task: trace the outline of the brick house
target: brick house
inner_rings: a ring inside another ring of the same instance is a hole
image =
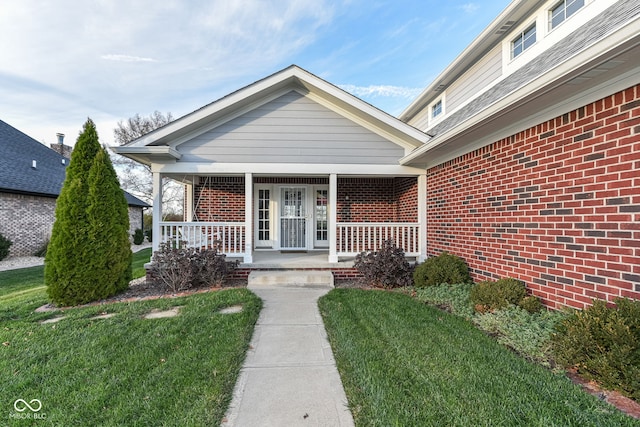
[[[0,233],[11,240],[13,244],[10,248],[10,255],[15,256],[31,255],[40,249],[48,241],[55,218],[56,201],[65,178],[65,171],[70,159],[49,148],[4,122],[0,120]],[[125,192],[129,208],[130,234],[137,228],[142,228],[142,211],[148,204]],[[63,144],[59,135],[60,143],[53,146],[62,152],[70,152],[69,147]]]
[[[640,5],[636,1],[584,0],[524,1],[514,0],[398,118],[391,117],[295,65],[231,94],[115,151],[152,166],[157,200],[161,200],[161,179],[166,176],[186,184],[186,222],[163,223],[160,209],[154,209],[154,234],[164,240],[183,240],[200,247],[222,240],[224,253],[241,256],[249,267],[258,251],[319,251],[335,273],[342,262],[363,249],[375,249],[389,237],[419,260],[446,250],[465,258],[475,280],[517,277],[550,307],[588,305],[593,298],[640,297]]]

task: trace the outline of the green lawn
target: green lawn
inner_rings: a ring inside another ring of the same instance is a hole
[[[0,344],[0,425],[98,425],[111,426],[134,425],[160,425],[183,426],[219,425],[226,409],[261,307],[260,299],[245,289],[233,289],[173,299],[103,305],[35,314],[35,309],[47,302],[42,266],[17,270],[0,272]],[[18,419],[13,406],[16,399],[38,399],[43,403],[39,415],[45,414],[47,420]],[[151,320],[144,319],[143,315],[155,309],[161,310],[175,306],[182,306],[179,317]],[[134,255],[133,266],[140,268],[149,259],[150,249]],[[220,308],[238,304],[244,307],[242,313],[227,315],[216,313]],[[40,324],[42,320],[62,315],[67,317],[56,324]],[[113,318],[98,320],[89,318],[104,312],[117,314]]]
[[[14,411],[13,404],[16,399],[40,399],[47,425],[98,425],[111,426],[134,425],[160,425],[183,426],[219,425],[229,402],[261,305],[260,300],[246,289],[232,289],[180,298],[105,305],[40,314],[23,310],[11,320],[0,322],[0,342],[8,344],[0,346],[0,401],[2,426]],[[165,309],[181,305],[180,315],[172,318],[150,320],[141,317],[154,309]],[[243,304],[242,313],[229,315],[216,313],[221,307]],[[41,320],[61,314],[68,317],[55,324],[40,324]],[[112,319],[94,320],[89,318],[103,312],[116,313]],[[11,425],[35,425],[32,420],[9,419]]]
[[[320,300],[320,308],[355,420],[358,426],[632,426],[640,423],[584,392],[564,377],[522,359],[474,327],[470,322],[419,302],[400,293],[351,289],[335,289]]]

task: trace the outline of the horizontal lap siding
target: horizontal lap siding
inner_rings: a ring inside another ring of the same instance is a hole
[[[203,161],[229,163],[245,162],[250,163],[317,163],[366,164],[397,164],[404,151],[401,147],[364,128],[348,119],[293,91],[285,95],[180,145],[178,149],[183,155],[181,162],[196,162]]]
[[[445,250],[462,256],[470,266],[475,280],[515,277],[524,281],[531,291],[552,307],[566,306],[583,307],[596,298],[610,300],[619,296],[640,298],[640,86],[635,86],[451,161],[428,170],[428,248],[431,256]]]

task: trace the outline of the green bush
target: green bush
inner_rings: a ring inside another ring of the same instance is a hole
[[[415,287],[420,288],[443,284],[451,284],[470,283],[471,279],[467,266],[463,259],[445,251],[437,256],[429,258],[423,263],[417,266],[413,275]]]
[[[486,281],[479,283],[471,289],[470,297],[473,305],[477,311],[482,313],[497,310],[512,305],[519,305],[522,300],[527,296],[526,286],[523,282],[513,278],[504,278],[497,281]]]
[[[142,229],[136,229],[133,235],[133,243],[136,245],[140,245],[143,243],[144,239],[144,234]]]
[[[405,257],[404,251],[396,246],[392,240],[383,241],[383,247],[378,251],[363,252],[357,255],[355,260],[354,267],[362,274],[366,284],[387,289],[411,285],[411,276],[412,272],[411,267]]]
[[[147,229],[144,232],[147,238],[147,241],[150,243],[152,243],[152,239],[153,235],[152,233],[152,229],[151,227]]]
[[[0,234],[0,261],[6,258],[9,254],[9,249],[12,244],[13,244],[12,241]]]
[[[481,329],[496,336],[498,342],[511,348],[523,356],[546,366],[550,366],[551,352],[551,338],[556,326],[566,315],[562,312],[550,311],[529,312],[522,308],[513,305],[493,312],[479,313],[472,318],[474,323]]]
[[[474,315],[474,310],[469,297],[470,291],[473,285],[468,283],[453,284],[452,285],[444,284],[422,288],[416,291],[416,298],[420,301],[436,306],[461,317],[470,318]]]
[[[45,257],[48,249],[49,242],[48,238],[41,246],[40,248],[35,251],[34,256],[39,257]]]
[[[615,389],[635,399],[640,401],[640,302],[624,298],[614,300],[616,307],[609,307],[605,301],[596,300],[591,307],[574,313],[558,325],[556,333],[552,339],[554,353],[558,361],[568,367],[575,367],[579,373],[600,383],[605,387]]]
[[[539,298],[533,295],[529,295],[524,298],[520,301],[518,305],[525,310],[530,313],[536,313],[541,311],[545,308]]]

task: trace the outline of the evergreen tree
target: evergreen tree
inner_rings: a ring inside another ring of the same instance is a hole
[[[128,230],[129,226],[128,206],[109,156],[105,149],[101,149],[97,154],[89,174],[88,213],[89,225],[88,238],[92,243],[92,257],[86,260],[89,268],[89,275],[93,277],[94,287],[87,290],[91,300],[103,299],[127,288],[131,277],[131,254]]]
[[[112,294],[123,288],[122,282],[130,276],[130,271],[119,267],[122,261],[101,260],[106,263],[112,262],[111,266],[123,276],[109,285],[110,277],[105,282],[94,270],[96,266],[96,259],[105,258],[112,254],[98,254],[96,249],[111,245],[120,247],[121,239],[118,233],[111,236],[94,232],[101,220],[96,219],[95,208],[90,209],[90,205],[97,205],[97,198],[104,205],[112,203],[111,212],[118,212],[118,220],[123,222],[122,226],[128,228],[128,217],[125,200],[124,219],[121,215],[121,199],[112,196],[113,190],[110,183],[108,192],[109,196],[99,195],[97,188],[90,197],[90,176],[94,174],[96,182],[100,174],[109,175],[109,172],[98,172],[105,169],[104,161],[97,161],[98,153],[105,151],[100,146],[97,131],[94,123],[88,119],[79,135],[66,172],[66,178],[56,205],[56,217],[49,246],[45,260],[45,281],[50,299],[55,303],[61,305],[76,305],[92,301]],[[120,198],[124,199],[122,191],[118,188]],[[131,256],[128,245],[128,261]],[[91,211],[94,217],[90,219]],[[103,288],[109,289],[108,293]]]

